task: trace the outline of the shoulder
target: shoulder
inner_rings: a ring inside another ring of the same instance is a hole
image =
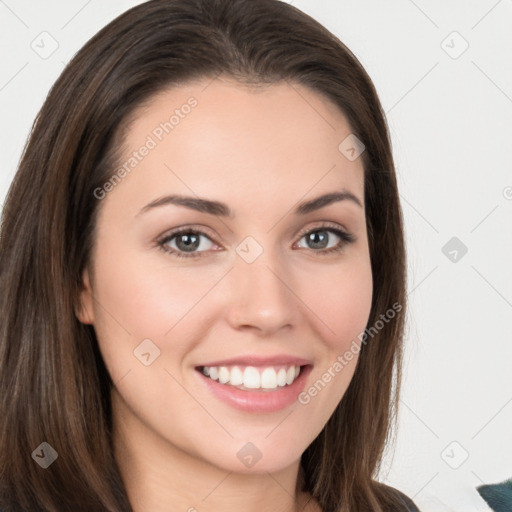
[[[399,500],[401,500],[406,508],[404,508],[404,512],[420,512],[419,508],[415,504],[412,499],[399,490],[395,488],[382,483],[378,483],[380,487],[389,491]]]
[[[393,512],[421,512],[411,498],[410,498],[402,492],[395,488],[382,483],[374,481],[381,490],[386,491],[387,496],[392,495],[395,500],[395,506],[397,501],[404,506],[399,509],[393,509]],[[317,501],[308,493],[301,493],[301,502],[299,498],[300,509],[306,512],[323,512]],[[389,507],[389,500],[388,505]]]

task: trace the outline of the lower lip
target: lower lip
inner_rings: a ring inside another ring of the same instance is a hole
[[[248,391],[242,390],[230,385],[222,384],[207,377],[197,370],[196,370],[202,380],[213,394],[222,401],[235,408],[246,412],[261,413],[269,413],[279,411],[288,407],[297,401],[297,397],[304,389],[307,377],[311,370],[312,366],[308,365],[301,368],[301,372],[292,384],[272,390],[260,390]]]

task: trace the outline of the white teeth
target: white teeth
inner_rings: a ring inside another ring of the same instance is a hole
[[[278,371],[277,376],[277,385],[282,387],[286,385],[286,377],[287,373],[285,368],[282,368]]]
[[[238,386],[243,384],[244,380],[244,376],[241,370],[237,367],[233,367],[231,371],[230,384],[234,386]]]
[[[219,382],[223,384],[224,384],[230,381],[230,374],[229,370],[225,367],[220,367],[218,372],[219,376]]]
[[[247,389],[260,389],[271,390],[288,385],[293,383],[300,373],[300,366],[272,367],[258,368],[251,366],[243,368],[236,366],[231,367],[223,366],[218,367],[202,367],[202,373],[213,380],[217,380],[222,384],[228,384],[232,386],[243,387]]]
[[[275,389],[277,386],[277,378],[276,371],[272,368],[267,368],[262,372],[261,377],[261,387],[265,389]]]
[[[287,371],[286,379],[286,383],[289,385],[294,381],[295,377],[295,369],[294,367],[290,367]]]
[[[243,375],[244,379],[243,383],[244,387],[252,389],[257,389],[261,387],[260,384],[261,382],[260,375],[257,369],[253,367],[246,367]]]

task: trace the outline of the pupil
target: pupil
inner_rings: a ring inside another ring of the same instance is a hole
[[[178,237],[177,242],[177,246],[182,250],[189,251],[196,249],[199,245],[199,236],[192,234],[193,235],[187,234],[183,234]]]
[[[325,232],[313,232],[315,233],[310,233],[309,238],[309,242],[312,242],[313,246],[313,248],[325,248],[327,240],[327,236],[326,236]]]

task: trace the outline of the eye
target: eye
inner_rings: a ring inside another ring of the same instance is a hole
[[[355,237],[349,233],[337,227],[321,226],[308,231],[302,235],[300,241],[304,239],[306,244],[306,248],[323,255],[341,251],[346,245],[355,241]]]
[[[201,255],[199,253],[210,250],[213,245],[215,245],[207,234],[200,230],[188,228],[182,228],[174,231],[158,241],[158,247],[167,252],[179,257],[197,257]],[[206,238],[206,243],[201,239]]]
[[[175,230],[157,241],[157,246],[165,252],[178,257],[200,257],[202,253],[211,250],[220,250],[212,247],[218,247],[212,240],[210,236],[201,230],[189,227],[183,227]],[[341,251],[346,245],[355,241],[355,237],[351,234],[338,227],[326,226],[320,226],[300,234],[299,245],[303,238],[308,246],[299,246],[300,249],[305,248],[321,255],[326,255],[332,253]]]

